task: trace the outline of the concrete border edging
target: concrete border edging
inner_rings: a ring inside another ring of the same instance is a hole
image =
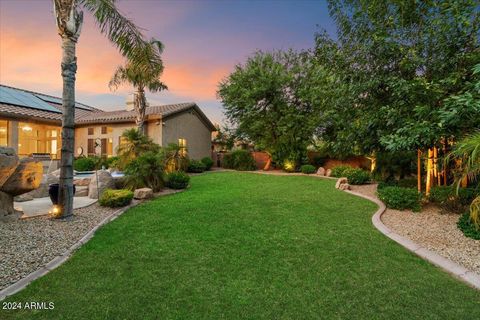
[[[114,220],[129,209],[145,202],[143,201],[138,201],[115,211],[111,214],[102,220],[94,227],[62,254],[57,256],[45,265],[9,286],[0,291],[0,301],[1,301],[14,294],[22,290],[32,282],[58,267],[69,259],[73,253],[92,238],[97,230],[101,227]],[[161,197],[175,194],[183,191],[186,189],[181,189],[167,194],[161,195],[157,197],[151,200]]]
[[[477,274],[450,260],[398,234],[394,232],[386,226],[385,226],[381,220],[382,215],[386,211],[386,207],[384,203],[378,199],[348,190],[344,191],[348,193],[371,201],[377,204],[379,208],[372,217],[372,222],[376,229],[389,238],[420,257],[438,267],[474,288],[480,291],[480,275]]]

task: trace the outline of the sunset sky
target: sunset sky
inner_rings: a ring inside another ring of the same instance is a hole
[[[313,46],[314,33],[321,27],[333,35],[334,29],[325,1],[200,1],[125,0],[118,3],[122,11],[138,25],[143,28],[146,36],[160,39],[165,45],[164,59],[165,71],[162,80],[169,86],[169,91],[146,95],[150,104],[159,104],[195,101],[214,122],[222,122],[222,103],[215,97],[218,82],[232,71],[235,64],[242,63],[254,50],[293,49],[305,49]],[[61,44],[56,30],[52,0],[0,0],[0,83],[53,95],[61,96],[62,83],[60,74]],[[114,70],[123,60],[120,54],[97,29],[91,16],[85,12],[84,25],[77,48],[78,63],[76,100],[106,110],[123,108],[129,92],[134,90],[126,85],[113,92],[108,88],[108,82]]]

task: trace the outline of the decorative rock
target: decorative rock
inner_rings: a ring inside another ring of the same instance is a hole
[[[344,177],[340,178],[339,178],[336,183],[335,187],[336,189],[340,189],[340,187],[342,184],[346,184],[348,183],[348,179]]]
[[[324,176],[325,174],[325,168],[321,167],[319,167],[316,173],[317,175]]]
[[[340,190],[350,190],[351,188],[349,184],[347,183],[343,183],[345,184],[341,184],[339,187]]]
[[[115,187],[115,182],[111,175],[108,171],[104,170],[99,170],[96,175],[94,172],[89,185],[89,190],[88,194],[89,198],[94,199],[98,199],[98,195],[100,195],[107,189],[114,189]],[[97,175],[98,177],[98,189],[97,186]]]
[[[50,173],[49,174],[54,176],[58,178],[60,177],[60,169],[56,169],[58,170],[53,171]]]
[[[141,189],[136,189],[134,192],[134,198],[137,199],[148,199],[153,197],[153,193],[152,189],[148,188],[139,188]]]
[[[28,193],[27,193],[14,197],[14,201],[17,202],[24,202],[33,200],[34,197],[32,196],[30,192]]]
[[[74,185],[79,186],[89,186],[89,185],[91,181],[91,179],[89,178],[81,178],[79,179],[74,179]]]
[[[332,172],[332,170],[331,169],[327,169],[325,175],[325,176],[330,177]]]
[[[10,215],[14,214],[15,212],[14,208],[13,207],[13,197],[10,195],[6,193],[0,191],[0,218]]]
[[[41,162],[36,161],[32,158],[22,158],[19,164],[16,168],[13,174],[11,175],[0,189],[0,190],[13,196],[16,196],[33,190],[39,187],[42,179],[43,167]]]
[[[13,148],[4,147],[0,147],[0,189],[7,180],[14,172],[16,167],[18,166],[19,160]]]
[[[87,197],[88,195],[88,190],[89,192],[88,186],[76,186],[75,197]]]

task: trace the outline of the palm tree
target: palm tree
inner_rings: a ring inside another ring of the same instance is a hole
[[[133,128],[124,131],[121,136],[123,141],[117,149],[117,153],[119,157],[119,168],[124,169],[128,163],[142,154],[146,152],[157,152],[160,150],[160,146],[152,141],[152,139],[141,133],[137,129]]]
[[[112,77],[109,84],[110,88],[116,89],[120,84],[127,83],[131,84],[136,90],[134,98],[134,109],[136,113],[136,124],[139,132],[144,133],[145,110],[147,105],[145,94],[146,87],[151,92],[158,92],[167,89],[167,86],[163,83],[159,79],[162,74],[164,69],[163,62],[160,56],[163,51],[163,44],[157,40],[153,39],[149,41],[149,46],[145,47],[145,51],[144,56],[147,57],[142,63],[128,59],[124,66],[119,66]]]
[[[480,175],[480,132],[476,132],[468,136],[457,144],[455,146],[449,157],[452,158],[461,160],[460,170],[460,174],[457,178],[457,191],[463,179],[467,178],[471,181],[475,181]],[[477,230],[480,229],[480,195],[470,204],[470,220]]]
[[[61,70],[63,81],[62,105],[63,109],[62,126],[61,169],[60,173],[58,217],[67,218],[73,214],[73,171],[74,137],[75,97],[75,76],[77,68],[76,53],[76,44],[81,32],[83,21],[83,12],[79,10],[80,6],[92,13],[101,32],[106,35],[109,40],[116,45],[122,54],[133,61],[143,61],[142,52],[147,45],[138,27],[119,12],[115,4],[116,0],[53,0],[56,22],[59,34],[62,40],[62,57]]]

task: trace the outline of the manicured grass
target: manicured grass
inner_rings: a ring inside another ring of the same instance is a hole
[[[192,177],[192,188],[186,192],[158,199],[132,209],[102,229],[65,264],[34,283],[6,301],[53,301],[56,309],[48,311],[1,311],[0,319],[239,319],[478,319],[480,312],[480,293],[410,253],[378,232],[371,224],[371,217],[377,206],[367,201],[334,189],[334,181],[295,176],[271,176],[246,173],[213,173]]]

